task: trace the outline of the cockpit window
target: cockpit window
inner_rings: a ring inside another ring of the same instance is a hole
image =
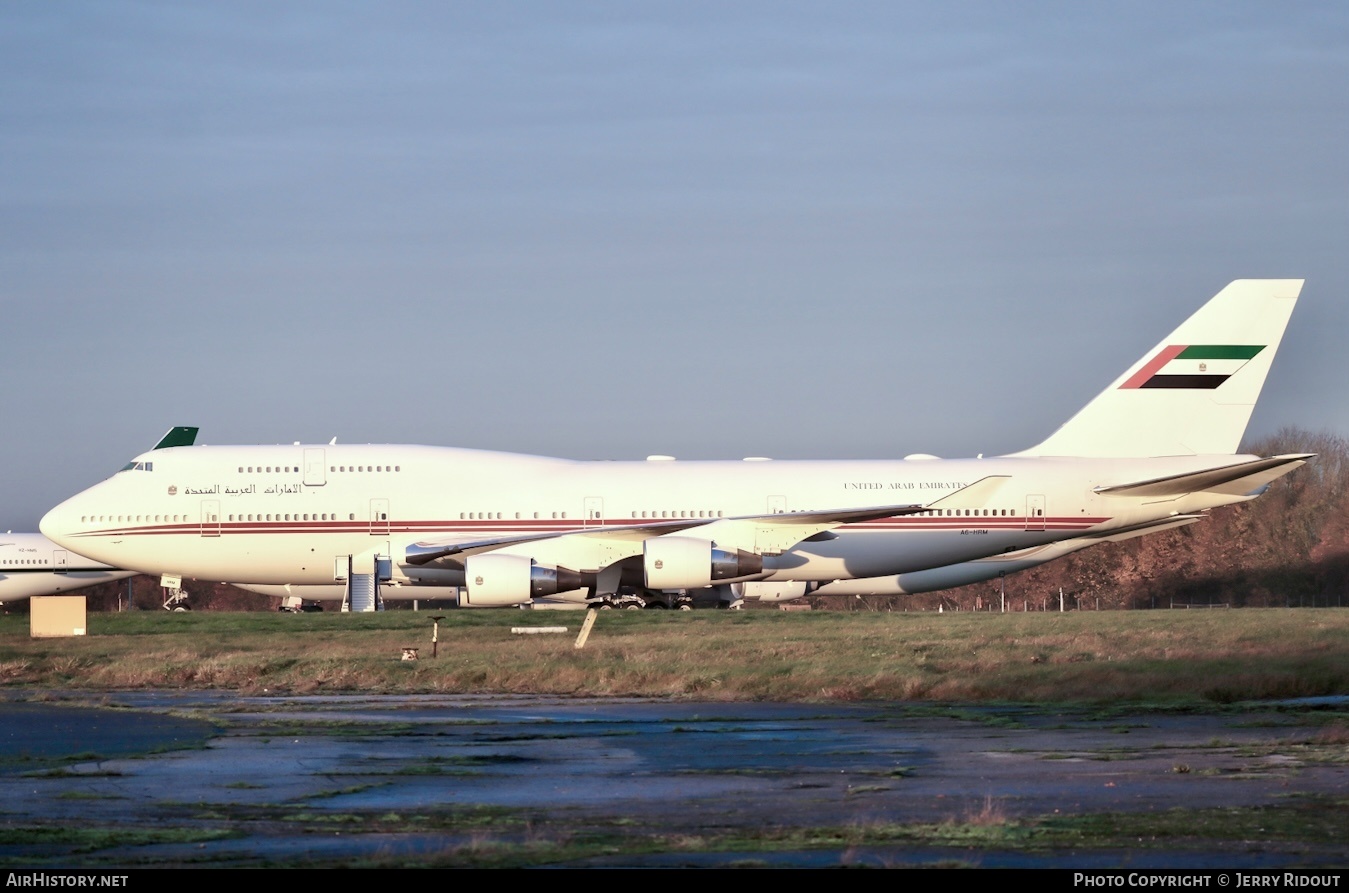
[[[153,472],[153,462],[149,461],[131,461],[119,471],[139,470]]]

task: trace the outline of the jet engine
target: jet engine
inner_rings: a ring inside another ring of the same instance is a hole
[[[667,535],[647,539],[644,543],[644,571],[646,588],[658,590],[702,588],[714,582],[735,579],[758,574],[763,571],[763,556],[741,550],[729,551],[716,548],[713,541]]]
[[[582,588],[585,584],[581,574],[567,568],[539,565],[528,556],[490,553],[471,555],[466,560],[466,593],[463,599],[463,605],[475,607],[504,606],[529,603],[533,599]]]

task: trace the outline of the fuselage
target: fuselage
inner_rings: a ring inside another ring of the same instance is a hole
[[[118,569],[74,553],[39,534],[33,533],[7,533],[0,536],[0,603],[16,601],[38,596],[63,594],[80,588],[133,576],[135,571]]]
[[[1245,495],[1198,493],[1163,500],[1099,495],[1093,488],[1236,464],[1252,457],[1224,455],[1134,459],[999,457],[966,460],[822,461],[580,461],[427,445],[313,445],[176,447],[142,454],[118,474],[57,506],[42,521],[42,530],[63,546],[126,569],[221,581],[266,584],[331,584],[344,557],[370,553],[391,557],[399,580],[456,585],[457,580],[420,574],[403,560],[406,547],[417,542],[502,537],[538,537],[511,547],[544,563],[567,564],[568,533],[690,519],[698,522],[781,513],[909,505],[926,506],[992,475],[1006,478],[977,508],[940,508],[849,524],[768,557],[763,579],[819,582],[900,574],[967,561],[1243,500]]]

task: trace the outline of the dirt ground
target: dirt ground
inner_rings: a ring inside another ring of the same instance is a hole
[[[1257,841],[1236,850],[1144,843],[1088,851],[997,846],[809,845],[728,850],[717,842],[791,830],[932,823],[995,824],[1046,816],[1270,805],[1299,796],[1349,797],[1349,761],[1304,759],[1295,746],[1317,732],[1293,719],[1318,705],[1266,705],[1214,715],[892,705],[744,704],[522,697],[366,696],[240,698],[226,693],[47,694],[11,692],[0,706],[0,862],[8,867],[132,865],[409,864],[435,862],[464,848],[548,843],[564,865],[1017,865],[1065,867],[1271,867],[1339,864],[1344,848]],[[686,841],[664,852],[628,853],[620,843],[638,833]],[[615,852],[565,854],[566,845],[609,835]],[[95,842],[69,830],[112,829],[112,838]],[[34,837],[32,829],[63,829],[68,836]],[[477,814],[498,819],[477,826],[462,817]]]

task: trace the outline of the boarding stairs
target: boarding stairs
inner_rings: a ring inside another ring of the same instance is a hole
[[[381,561],[377,555],[372,571],[367,573],[355,572],[351,556],[347,556],[348,570],[341,609],[342,612],[372,612],[385,610],[380,590],[381,570],[387,570],[387,559]]]

